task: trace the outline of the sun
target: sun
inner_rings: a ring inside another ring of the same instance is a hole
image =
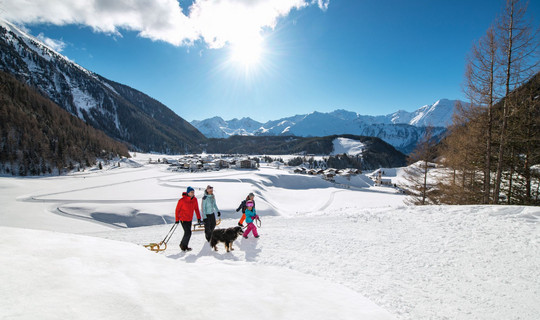
[[[247,38],[249,39],[244,39],[233,42],[230,47],[230,61],[233,63],[246,68],[251,68],[256,66],[261,62],[261,58],[263,51],[263,43],[261,39],[257,38]]]

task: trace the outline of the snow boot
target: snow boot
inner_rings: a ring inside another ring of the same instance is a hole
[[[184,246],[180,244],[180,248],[183,252],[190,251],[193,249],[186,246]]]

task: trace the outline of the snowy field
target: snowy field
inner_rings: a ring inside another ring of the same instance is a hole
[[[167,165],[147,165],[149,155],[138,154],[119,168],[111,167],[59,177],[23,178],[0,177],[0,284],[0,319],[248,319],[537,319],[540,312],[540,208],[509,206],[437,206],[411,207],[403,204],[404,196],[392,188],[374,186],[365,175],[333,184],[318,177],[292,174],[288,170],[262,166],[259,170],[226,170],[204,173],[180,173],[167,170]],[[200,202],[204,188],[209,184],[213,186],[223,219],[218,228],[235,226],[241,214],[234,211],[249,192],[253,192],[262,224],[259,238],[237,239],[234,244],[235,251],[227,253],[221,243],[216,253],[205,243],[203,232],[194,232],[190,244],[194,251],[183,253],[178,247],[182,234],[180,229],[172,236],[167,251],[155,253],[143,248],[143,244],[161,241],[170,229],[177,200],[188,185],[194,187]],[[384,169],[387,176],[397,183],[402,174],[401,169]]]

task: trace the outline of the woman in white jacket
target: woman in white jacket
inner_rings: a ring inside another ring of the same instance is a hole
[[[209,242],[211,238],[212,233],[216,226],[216,213],[218,217],[222,216],[216,204],[215,197],[213,193],[213,186],[208,185],[204,193],[202,200],[202,214],[204,223],[205,233],[206,240]]]

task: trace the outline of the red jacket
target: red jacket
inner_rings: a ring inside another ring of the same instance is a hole
[[[196,197],[191,198],[184,192],[176,207],[175,213],[176,221],[192,221],[193,217],[194,210],[197,216],[197,219],[201,219],[201,217],[198,205],[198,201]]]

